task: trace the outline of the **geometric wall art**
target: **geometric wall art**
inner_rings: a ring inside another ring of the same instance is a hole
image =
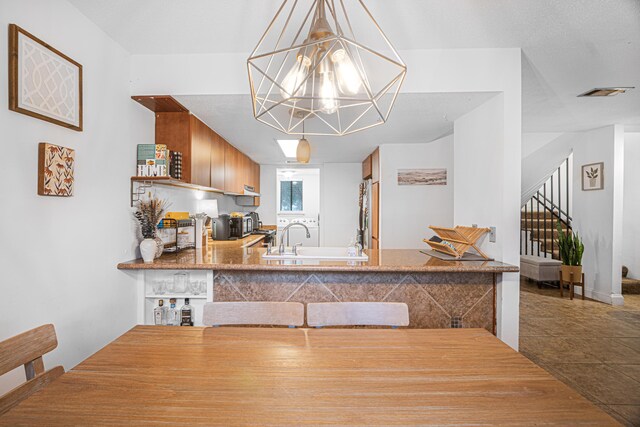
[[[443,169],[399,169],[397,172],[397,185],[447,185],[447,169],[441,168]]]
[[[51,46],[14,24],[9,24],[9,108],[14,111],[34,117],[78,131],[82,131],[83,122],[82,103],[82,65],[76,62]]]
[[[38,194],[46,196],[56,196],[69,197],[73,195],[74,187],[74,172],[75,150],[47,143],[40,143],[38,155]]]

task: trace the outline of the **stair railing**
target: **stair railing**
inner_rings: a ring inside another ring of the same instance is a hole
[[[554,260],[560,258],[554,253],[556,223],[560,222],[566,228],[567,232],[571,231],[572,218],[569,213],[570,188],[569,179],[569,158],[567,158],[531,198],[523,206],[521,212],[521,229],[528,240],[523,244],[521,231],[520,254],[542,256],[547,258],[549,253]],[[564,211],[562,204],[564,198],[566,206]],[[551,240],[550,249],[547,245],[548,240]],[[537,240],[537,248],[533,246]],[[549,189],[549,198],[546,190]],[[544,248],[540,247],[544,244]]]

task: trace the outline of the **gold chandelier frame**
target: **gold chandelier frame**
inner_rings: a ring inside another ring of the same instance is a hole
[[[303,133],[302,124],[307,123],[307,135],[329,135],[342,136],[383,124],[388,120],[390,113],[406,75],[407,67],[362,0],[284,0],[247,61],[254,118],[286,134],[299,135]],[[316,77],[320,66],[335,49],[341,49],[350,59],[357,74],[353,75],[362,89],[355,95],[340,94],[334,98],[339,105],[334,113],[322,112],[318,106],[319,99],[316,93]],[[364,15],[373,26],[384,49],[384,53],[357,41],[344,1],[358,3]],[[301,81],[296,80],[294,89],[283,87],[283,75],[302,55],[306,58],[317,55],[317,61],[309,68],[308,75]],[[293,30],[292,19],[303,3],[311,3],[302,23],[295,31],[294,38],[285,44],[286,32]],[[263,51],[269,37],[275,38],[275,45],[267,51]],[[370,76],[378,70],[385,75],[373,82]],[[278,20],[285,20],[282,28],[277,34],[275,27]],[[311,86],[311,94],[307,95],[302,89]],[[321,9],[322,17],[319,25],[318,13]],[[329,17],[324,20],[324,9]]]

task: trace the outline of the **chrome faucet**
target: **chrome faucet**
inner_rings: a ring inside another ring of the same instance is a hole
[[[307,239],[311,238],[310,232],[307,226],[301,223],[290,223],[282,230],[282,234],[280,237],[280,242],[279,249],[278,251],[280,255],[284,254],[285,250],[284,241],[284,236],[286,232],[288,232],[289,228],[290,228],[297,225],[298,226],[303,226],[306,231],[306,237]]]

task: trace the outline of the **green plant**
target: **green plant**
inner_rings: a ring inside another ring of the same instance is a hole
[[[557,222],[558,237],[556,240],[559,249],[561,260],[564,265],[574,266],[578,266],[582,265],[582,258],[584,251],[584,245],[577,233],[565,233],[560,222]]]
[[[149,195],[147,200],[140,200],[137,205],[137,209],[133,214],[136,220],[138,221],[143,238],[156,238],[156,228],[163,216],[166,207],[168,206],[165,200]]]

